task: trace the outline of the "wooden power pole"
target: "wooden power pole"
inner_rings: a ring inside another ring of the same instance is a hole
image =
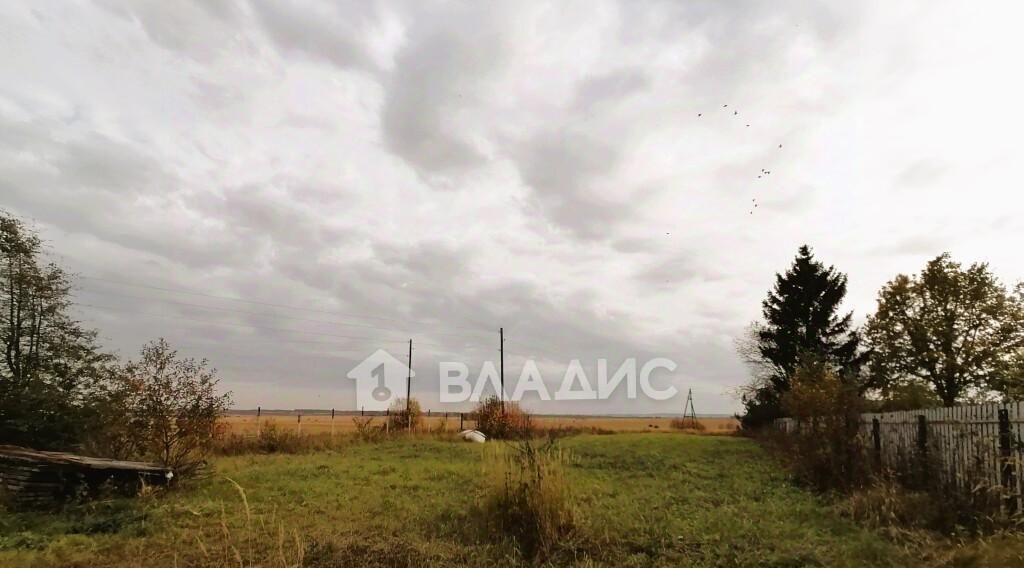
[[[500,346],[499,350],[500,356],[500,368],[499,366],[500,374],[500,392],[499,394],[502,405],[502,409],[504,412],[504,366],[503,349],[504,345],[503,330],[502,326],[499,330],[499,340]]]
[[[412,339],[409,340],[408,361],[407,388],[406,407],[406,417],[408,428],[411,432],[411,427],[412,423],[410,411],[411,399],[411,384],[412,362]]]

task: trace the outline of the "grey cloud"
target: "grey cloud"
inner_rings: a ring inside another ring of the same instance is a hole
[[[658,244],[655,240],[648,238],[623,238],[611,242],[610,245],[618,252],[629,254],[639,254],[655,252],[660,248]]]
[[[472,107],[482,82],[503,65],[505,24],[510,21],[502,18],[503,10],[493,4],[461,3],[444,12],[423,12],[410,31],[410,35],[397,57],[395,68],[386,84],[387,94],[381,119],[386,143],[391,149],[423,174],[451,172],[482,163],[484,156],[458,129],[455,113],[461,108]]]
[[[225,29],[239,29],[246,16],[240,4],[234,0],[177,0],[173,2],[136,2],[121,0],[98,0],[97,3],[116,15],[138,24],[154,42],[168,49],[185,53],[198,60],[206,60],[239,38],[236,33],[225,33]]]
[[[329,62],[343,68],[372,70],[376,67],[365,46],[359,39],[367,26],[375,21],[374,5],[357,1],[339,3],[323,2],[312,2],[302,3],[265,0],[252,0],[251,5],[260,22],[277,45],[284,50],[298,51]]]
[[[637,19],[647,25],[648,33],[655,33],[666,39],[689,31],[700,36],[712,48],[701,50],[701,57],[682,77],[683,81],[700,87],[693,94],[701,92],[723,98],[744,97],[744,86],[751,81],[777,82],[782,78],[778,75],[794,72],[794,48],[804,42],[814,44],[821,52],[836,48],[852,38],[861,20],[862,7],[854,3],[826,3],[811,5],[795,2],[786,2],[767,4],[755,0],[737,3],[656,3],[660,10],[638,9],[643,5],[634,5],[634,10],[627,11],[625,28],[638,35],[641,28],[631,25],[631,20]]]
[[[712,282],[723,279],[725,276],[705,263],[702,256],[696,251],[687,250],[656,258],[648,263],[634,275],[634,279],[643,289],[655,291],[676,290],[681,286],[694,281]]]
[[[758,210],[765,212],[775,212],[790,215],[798,215],[810,209],[815,201],[815,189],[805,186],[781,186],[776,185],[758,193]]]
[[[0,59],[9,80],[0,90],[0,188],[4,208],[35,219],[72,267],[105,277],[263,302],[255,305],[153,290],[94,292],[92,303],[117,307],[84,313],[116,346],[133,355],[141,339],[164,335],[191,354],[207,355],[254,391],[247,399],[315,386],[337,397],[301,403],[352,408],[345,371],[375,347],[399,347],[412,336],[423,397],[430,397],[437,360],[452,357],[476,365],[497,355],[497,327],[506,328],[506,366],[512,376],[531,354],[555,368],[579,357],[591,373],[595,358],[670,356],[681,365],[673,380],[702,392],[737,384],[744,375],[727,336],[756,313],[761,288],[791,257],[791,241],[846,241],[836,230],[827,192],[852,188],[830,156],[847,150],[824,137],[860,129],[877,140],[879,125],[851,123],[851,114],[892,104],[900,89],[875,94],[882,80],[896,82],[890,68],[874,64],[890,55],[859,33],[863,4],[625,2],[548,8],[526,3],[370,3],[172,2],[140,4],[109,0],[104,9],[33,6],[46,16],[45,26],[13,3],[14,18],[0,21],[0,34],[14,44]],[[716,137],[705,154],[700,139],[685,139],[696,113],[725,103],[754,107],[781,130],[761,149],[756,125],[742,135],[707,119],[692,133]],[[924,187],[961,172],[938,156],[894,173],[897,186]],[[847,195],[851,223],[897,226],[899,213],[869,207],[879,190],[865,187],[863,197]],[[960,222],[949,234],[999,240],[1020,226],[1004,220],[990,232]],[[614,401],[603,407],[540,407],[541,411],[652,411],[645,402]],[[906,238],[868,255],[916,254],[933,246],[927,239]],[[869,280],[877,260],[850,258],[847,270]],[[743,210],[756,195],[760,224],[717,212]],[[786,175],[785,181],[756,184],[761,166]],[[729,410],[730,402],[700,400],[698,411]],[[123,46],[131,46],[133,65],[111,66]],[[885,36],[882,12],[869,31]],[[169,303],[167,299],[214,306],[221,310]],[[312,90],[319,104],[300,107]]]
[[[145,144],[114,139],[66,120],[36,118],[26,122],[0,121],[0,187],[3,191],[6,205],[16,212],[44,220],[64,231],[98,236],[127,249],[158,255],[177,263],[194,266],[208,266],[227,263],[242,258],[245,244],[224,239],[224,234],[215,232],[183,231],[171,224],[143,225],[137,217],[143,212],[153,217],[183,204],[176,193],[183,182],[156,159],[140,150]]]
[[[919,160],[907,166],[897,173],[893,183],[894,187],[897,191],[906,190],[913,190],[923,188],[927,188],[941,180],[945,175],[948,168],[943,164],[930,160]]]
[[[870,249],[867,253],[874,256],[896,257],[901,256],[917,256],[922,255],[935,256],[945,251],[948,244],[948,240],[935,234],[918,235],[900,239],[894,239],[887,243]]]
[[[585,131],[564,129],[539,134],[518,148],[517,162],[523,181],[533,189],[533,203],[535,211],[572,233],[574,237],[601,241],[611,237],[614,227],[628,219],[629,211],[619,203],[606,197],[601,188],[608,188],[608,178],[621,157],[622,149]]]
[[[339,245],[355,237],[354,231],[324,222],[320,215],[322,211],[317,207],[328,204],[327,200],[311,203],[302,203],[311,188],[304,183],[285,179],[278,179],[259,184],[253,183],[227,188],[219,194],[198,195],[193,202],[206,217],[222,220],[238,241],[248,242],[250,247],[256,242],[266,241],[274,244],[315,251]],[[319,188],[312,186],[313,195],[338,195],[327,188]]]
[[[587,78],[578,85],[576,92],[574,106],[582,108],[587,108],[605,101],[621,102],[622,99],[634,93],[643,91],[651,85],[650,77],[641,69],[629,68]]]

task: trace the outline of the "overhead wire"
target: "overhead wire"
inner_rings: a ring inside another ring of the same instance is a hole
[[[285,328],[228,322],[205,319],[191,318],[148,312],[140,312],[132,310],[132,314],[149,316],[158,318],[179,320],[216,325],[222,325],[271,331],[278,331],[344,339],[367,340],[385,343],[405,343],[409,339],[394,339],[375,337],[342,335]],[[76,302],[71,303],[76,306],[97,309],[119,311],[123,308]],[[440,344],[424,343],[444,347]]]
[[[190,294],[196,296],[262,306],[326,314],[343,315],[360,319],[376,319],[411,324],[422,324],[426,322],[416,320],[378,316],[368,316],[343,312],[300,307],[283,304],[250,300],[184,289],[138,283],[93,276],[79,275],[81,279],[105,282],[117,285],[175,293]],[[81,288],[77,289],[92,293],[117,295],[123,297],[165,303],[228,313],[234,313],[264,317],[271,317],[331,325],[376,329],[409,335],[409,330],[353,322],[321,320],[285,314],[259,312],[199,304],[172,299],[119,293],[112,290],[102,290],[91,288]],[[358,340],[375,341],[390,343],[406,343],[406,339],[397,339],[342,335],[248,324],[236,324],[161,314],[136,312],[142,315],[202,323],[297,333]],[[529,350],[541,352],[548,356],[557,357],[547,350],[529,345],[516,340],[516,344]],[[460,326],[451,326],[450,329],[463,330],[468,333],[487,335],[494,333]],[[427,330],[431,336],[463,337],[461,333],[450,333],[433,330]],[[119,309],[109,306],[102,306],[83,302],[76,305],[101,309]],[[445,348],[445,344],[421,341],[416,341],[415,345],[424,345]]]
[[[185,302],[163,298],[117,293],[118,297],[146,300],[216,311],[285,319],[330,325],[365,328],[404,333],[408,333],[408,329],[404,329],[333,320],[322,320],[274,313],[260,312]],[[94,293],[106,294],[114,292],[107,290],[97,290],[85,288],[79,288],[79,290]],[[456,336],[463,336],[465,333],[443,333],[431,332],[431,335]]]
[[[360,319],[373,319],[399,322],[418,325],[436,325],[436,322],[430,322],[401,318],[357,314],[333,310],[325,310],[268,302],[251,300],[183,289],[137,283],[93,276],[78,275],[77,278],[111,283],[117,285],[150,289],[173,293],[189,294],[204,297],[248,304],[334,315],[338,315]],[[459,329],[475,333],[488,334],[492,332],[460,326],[447,326],[451,329]]]

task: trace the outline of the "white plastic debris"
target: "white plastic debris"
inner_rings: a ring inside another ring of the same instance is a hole
[[[477,430],[465,430],[460,433],[461,438],[466,441],[470,442],[479,443],[486,443],[486,435],[481,432]]]

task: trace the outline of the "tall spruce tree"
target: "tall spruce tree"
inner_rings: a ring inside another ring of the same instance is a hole
[[[840,314],[839,307],[846,294],[847,276],[831,266],[827,267],[815,259],[810,248],[802,245],[792,265],[784,274],[777,274],[775,284],[762,305],[763,321],[756,326],[756,355],[767,370],[756,384],[750,388],[744,398],[747,414],[745,425],[758,425],[781,415],[781,398],[790,388],[790,377],[805,359],[812,358],[826,365],[842,377],[851,377],[858,373],[867,355],[860,350],[860,335],[852,326],[852,313]]]

